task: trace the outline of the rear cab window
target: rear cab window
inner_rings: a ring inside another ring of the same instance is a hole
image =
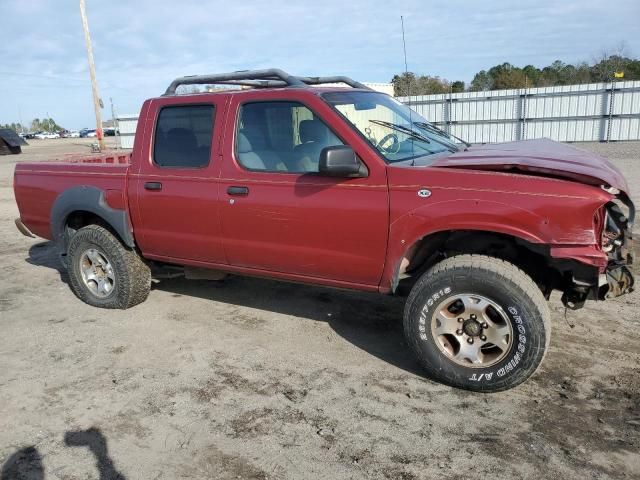
[[[157,120],[154,139],[153,160],[157,166],[167,168],[202,168],[209,165],[212,143],[213,126],[216,108],[212,105],[180,105],[163,107],[160,111]]]

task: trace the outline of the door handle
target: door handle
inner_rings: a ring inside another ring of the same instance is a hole
[[[144,187],[147,190],[152,190],[157,191],[162,190],[162,183],[160,182],[145,182]]]
[[[227,192],[230,195],[241,196],[245,196],[249,194],[249,190],[248,187],[242,186],[232,186],[228,187]]]

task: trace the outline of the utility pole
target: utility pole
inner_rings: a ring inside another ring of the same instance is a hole
[[[102,128],[101,112],[102,102],[99,95],[96,78],[92,46],[88,24],[86,13],[85,0],[80,0],[80,10],[88,57],[89,69],[91,80],[96,122],[96,134],[99,144],[100,151],[104,149],[103,129]]]

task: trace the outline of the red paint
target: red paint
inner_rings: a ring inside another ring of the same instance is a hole
[[[468,151],[459,152],[435,162],[434,166],[440,166],[494,170],[517,171],[546,174],[562,178],[570,179],[598,186],[604,184],[611,186],[623,191],[628,191],[628,186],[626,180],[619,170],[605,158],[590,152],[544,138],[540,139],[489,145],[478,146]]]
[[[627,192],[627,185],[619,170],[602,158],[549,141],[534,141],[472,148],[445,158],[430,167],[389,166],[317,95],[327,89],[252,89],[240,92],[163,97],[146,101],[140,114],[134,149],[130,157],[110,153],[52,162],[18,163],[15,174],[15,192],[23,223],[37,235],[50,239],[49,217],[52,204],[60,193],[71,186],[90,185],[105,190],[107,203],[113,208],[128,210],[136,242],[144,257],[173,263],[216,267],[236,272],[343,287],[388,292],[401,259],[414,243],[432,233],[457,229],[499,232],[549,246],[551,255],[603,268],[608,258],[598,245],[603,220],[595,213],[614,196],[598,188],[602,182]],[[236,163],[233,152],[236,118],[240,103],[260,99],[296,100],[305,104],[327,123],[344,142],[351,146],[370,171],[368,177],[347,179],[288,173],[248,172]],[[151,160],[155,120],[161,106],[192,103],[213,105],[216,110],[210,165],[200,169],[169,169],[156,167]],[[251,192],[245,197],[228,197],[227,186],[247,186]],[[144,182],[163,182],[161,191],[144,190]],[[416,195],[420,188],[432,191],[427,199]]]
[[[329,279],[356,284],[377,285],[383,271],[388,229],[388,196],[384,164],[380,161],[371,167],[369,177],[349,179],[285,173],[249,172],[239,166],[233,155],[234,129],[230,129],[224,137],[219,185],[221,222],[227,260],[232,265]],[[234,119],[241,102],[267,98],[299,101],[304,103],[334,129],[336,134],[353,147],[360,158],[373,157],[361,138],[340,121],[335,113],[318,97],[304,90],[277,90],[269,92],[252,91],[245,94],[232,96],[228,114]],[[226,192],[228,187],[239,184],[249,186],[250,194],[246,197],[236,198],[233,205],[228,202],[232,199]],[[236,125],[231,120],[228,125]]]
[[[213,263],[226,263],[221,235],[218,190],[219,144],[225,124],[224,110],[227,96],[217,95],[198,95],[187,97],[169,97],[145,102],[140,115],[128,179],[128,190],[132,206],[130,213],[136,241],[144,254],[160,257],[187,259]],[[211,104],[215,106],[215,119],[211,158],[208,166],[196,169],[161,168],[152,162],[152,149],[155,121],[162,106],[186,103]],[[162,182],[162,191],[149,191],[144,189],[144,182]]]
[[[107,189],[105,192],[105,200],[107,204],[113,209],[122,210],[126,209],[126,200],[125,195],[123,190],[117,189]]]

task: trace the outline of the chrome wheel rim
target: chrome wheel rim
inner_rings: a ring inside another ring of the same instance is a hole
[[[80,257],[79,266],[82,280],[87,289],[95,296],[99,298],[107,298],[113,291],[116,284],[116,279],[112,264],[104,253],[94,248],[86,250]]]
[[[453,362],[466,367],[477,368],[485,368],[494,365],[504,358],[509,351],[513,341],[513,332],[511,324],[505,312],[497,303],[483,296],[474,294],[457,294],[446,299],[436,307],[432,316],[431,327],[432,336],[441,352]]]

